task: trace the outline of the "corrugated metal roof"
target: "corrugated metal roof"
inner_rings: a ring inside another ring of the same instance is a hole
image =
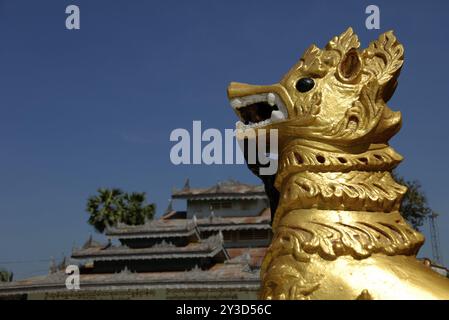
[[[264,208],[259,215],[254,216],[236,217],[227,217],[211,216],[206,218],[196,219],[161,219],[147,222],[146,224],[138,226],[132,226],[120,224],[116,227],[106,229],[106,235],[112,237],[116,237],[120,239],[145,238],[158,238],[181,237],[187,237],[192,235],[196,232],[203,231],[237,230],[248,230],[253,229],[257,230],[264,229],[270,229],[271,213],[269,208]]]
[[[244,184],[234,180],[230,180],[221,182],[214,186],[209,188],[186,188],[173,192],[172,198],[177,199],[199,199],[197,200],[220,199],[267,199],[263,185],[254,185]]]
[[[259,269],[248,269],[245,264],[234,264],[218,264],[208,270],[203,270],[196,268],[188,271],[174,272],[163,272],[135,273],[125,270],[120,273],[112,274],[84,274],[80,276],[81,290],[78,292],[93,290],[100,290],[137,289],[188,289],[192,288],[205,289],[212,288],[235,289],[241,288],[257,290],[260,286]],[[65,283],[67,276],[63,271],[50,275],[36,278],[0,284],[0,296],[41,292],[68,292]]]
[[[147,221],[146,224],[133,226],[120,223],[115,227],[110,227],[105,231],[106,235],[111,236],[128,234],[150,233],[154,234],[159,233],[185,233],[195,229],[196,225],[195,225],[194,221],[187,219],[160,219],[156,220]]]
[[[96,261],[138,260],[167,259],[184,258],[213,257],[222,251],[225,251],[223,244],[223,240],[220,235],[216,235],[196,243],[191,243],[183,247],[178,247],[167,243],[165,246],[158,245],[147,248],[131,248],[124,246],[115,247],[113,246],[105,248],[97,247],[78,249],[73,250],[72,254],[72,258],[77,259],[92,259]]]

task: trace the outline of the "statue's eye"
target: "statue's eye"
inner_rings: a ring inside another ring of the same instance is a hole
[[[296,83],[296,88],[298,91],[303,93],[309,91],[313,88],[315,84],[313,79],[311,78],[300,78]]]

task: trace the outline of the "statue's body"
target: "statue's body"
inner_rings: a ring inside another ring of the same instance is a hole
[[[229,98],[241,121],[236,126],[241,133],[248,128],[278,129],[279,138],[279,169],[273,186],[279,191],[279,201],[273,223],[274,238],[263,263],[261,273],[262,282],[261,299],[449,299],[449,280],[441,276],[415,258],[425,238],[404,221],[399,212],[400,204],[406,188],[394,181],[390,173],[403,158],[388,145],[389,140],[401,127],[401,112],[393,112],[386,104],[394,92],[403,62],[403,48],[391,31],[383,34],[364,51],[359,50],[359,41],[351,29],[332,39],[324,50],[312,45],[300,60],[277,85],[256,86],[232,82],[228,90]]]

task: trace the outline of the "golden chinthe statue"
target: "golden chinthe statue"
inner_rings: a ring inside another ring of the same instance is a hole
[[[274,236],[263,263],[261,273],[262,287],[260,295],[261,299],[449,299],[449,281],[415,258],[425,238],[405,221],[398,210],[407,188],[395,182],[390,173],[403,159],[387,142],[401,128],[401,113],[392,111],[386,104],[395,91],[403,60],[404,49],[391,31],[383,34],[362,51],[357,36],[350,27],[346,32],[334,38],[322,49],[312,45],[298,62],[277,84],[265,86],[231,83],[228,89],[229,99],[240,120],[237,124],[237,134],[249,129],[278,129],[279,159],[278,170],[273,181],[279,200],[273,221]]]

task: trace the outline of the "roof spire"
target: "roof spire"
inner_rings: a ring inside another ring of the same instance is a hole
[[[93,242],[93,238],[92,234],[90,234],[88,239],[84,244],[82,248],[87,249],[85,248],[89,248],[91,247]]]
[[[173,200],[171,199],[170,198],[169,203],[167,209],[165,210],[165,214],[171,213],[173,210]]]
[[[187,178],[183,188],[183,191],[187,191],[190,190],[190,180],[191,179]]]
[[[52,274],[57,272],[57,267],[56,262],[53,256],[50,259],[49,273]]]
[[[62,260],[57,266],[57,270],[62,271],[66,269],[67,265],[68,265],[66,256],[64,255],[63,254],[63,258]]]

